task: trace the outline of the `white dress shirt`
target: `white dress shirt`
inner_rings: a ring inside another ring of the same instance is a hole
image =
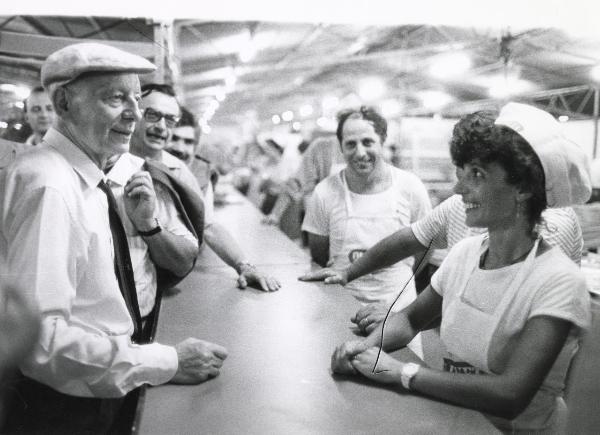
[[[144,159],[133,155],[125,152],[106,175],[110,187],[116,200],[119,209],[119,213],[127,236],[134,275],[140,311],[143,318],[152,311],[155,301],[157,285],[156,270],[147,245],[127,215],[123,198],[125,186],[132,175],[143,169]],[[163,230],[178,236],[182,236],[197,246],[198,241],[186,227],[179,216],[178,212],[169,195],[160,185],[154,184],[154,188],[157,196],[156,215]]]
[[[132,344],[130,337],[133,331],[133,324],[118,285],[114,270],[112,238],[109,225],[107,197],[97,186],[105,175],[80,149],[58,131],[51,129],[45,137],[44,142],[33,151],[22,154],[0,176],[0,261],[5,264],[3,281],[37,300],[42,319],[41,335],[32,353],[20,367],[24,374],[66,394],[89,397],[118,397],[145,383],[156,385],[170,381],[179,366],[175,348],[156,343],[143,345]]]

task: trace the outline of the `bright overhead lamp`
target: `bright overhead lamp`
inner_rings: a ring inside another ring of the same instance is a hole
[[[277,125],[280,124],[281,120],[280,116],[276,114],[274,115],[273,115],[271,119],[273,124]]]
[[[292,125],[292,129],[295,131],[300,131],[301,127],[301,123],[297,121],[294,121]]]
[[[370,77],[364,79],[360,81],[358,93],[362,99],[367,101],[379,99],[385,94],[386,90],[386,86],[384,82],[381,78],[375,77]]]
[[[0,129],[6,129],[8,127],[8,123],[4,122],[5,121],[0,121]]]
[[[569,120],[569,116],[565,115],[562,115],[558,117],[558,121],[563,123],[568,121]]]
[[[216,100],[219,102],[223,102],[226,98],[226,93],[222,91],[219,91],[215,96]]]
[[[335,109],[338,107],[339,103],[339,98],[335,96],[331,95],[327,95],[329,96],[325,96],[322,100],[322,107],[324,111]]]
[[[31,92],[31,89],[25,86],[17,86],[14,92],[17,97],[18,98],[22,100],[28,98]]]
[[[381,112],[384,117],[391,117],[395,116],[399,114],[401,110],[401,105],[399,101],[394,99],[389,99],[382,102],[381,107]]]
[[[593,80],[598,81],[600,82],[600,65],[597,65],[591,69],[590,72],[590,76],[591,76]]]
[[[434,77],[440,79],[444,79],[456,77],[468,71],[472,66],[472,59],[465,53],[459,52],[457,53],[452,53],[439,56],[435,58],[435,59],[429,68],[429,74]]]
[[[314,110],[312,105],[308,104],[303,104],[299,109],[299,113],[301,117],[307,117],[311,115],[312,115]]]
[[[14,103],[14,107],[16,107],[20,109],[24,109],[24,103],[22,101],[18,101]]]
[[[421,100],[424,107],[431,110],[436,110],[440,109],[450,103],[453,99],[450,95],[444,92],[435,90],[429,90],[420,92],[419,96]]]
[[[289,110],[288,110],[284,112],[283,112],[281,116],[282,120],[288,122],[293,120],[294,116],[293,112]]]
[[[22,124],[18,123],[14,124],[14,129],[16,130],[20,130],[22,128]]]
[[[532,86],[530,82],[522,80],[515,76],[497,76],[491,79],[488,92],[491,97],[500,99],[505,98],[531,90]]]
[[[0,84],[0,91],[9,92],[14,92],[16,88],[16,85],[12,84]]]

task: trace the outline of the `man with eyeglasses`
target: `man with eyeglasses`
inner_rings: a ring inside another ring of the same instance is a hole
[[[214,213],[212,199],[207,201],[194,176],[184,162],[165,151],[173,130],[177,125],[180,119],[180,108],[173,89],[169,85],[155,84],[147,84],[142,87],[142,96],[141,105],[143,112],[143,118],[137,125],[131,141],[131,153],[140,157],[161,162],[182,182],[204,199],[204,240],[215,253],[238,273],[237,283],[240,288],[245,288],[249,285],[256,284],[264,291],[277,291],[280,287],[278,280],[261,272],[257,267],[248,262],[245,255],[237,243],[225,228],[214,220]]]
[[[70,45],[51,54],[42,65],[41,77],[56,112],[55,124],[48,131],[39,150],[18,155],[15,161],[0,172],[0,273],[3,285],[16,291],[38,306],[41,320],[40,335],[31,352],[20,365],[23,376],[10,385],[18,393],[7,413],[7,433],[121,433],[111,427],[123,404],[123,396],[143,384],[157,385],[167,382],[197,384],[217,375],[227,354],[224,348],[191,337],[173,346],[151,343],[143,334],[126,232],[104,172],[110,159],[128,151],[130,139],[141,114],[139,109],[140,89],[138,74],[154,72],[155,66],[143,58],[103,44],[81,43]],[[127,188],[124,204],[137,217],[132,220],[136,225],[152,221],[153,189],[143,174],[138,174]]]
[[[54,110],[49,97],[43,87],[39,86],[33,89],[28,97],[24,102],[24,108],[25,118],[33,131],[24,144],[32,146],[38,145],[52,124],[54,117]]]

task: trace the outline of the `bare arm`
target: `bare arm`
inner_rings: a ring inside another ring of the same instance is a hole
[[[324,268],[329,259],[329,237],[315,234],[309,232],[308,235],[309,243],[309,247],[312,259],[318,264]]]

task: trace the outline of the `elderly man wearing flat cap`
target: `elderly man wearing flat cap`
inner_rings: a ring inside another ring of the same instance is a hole
[[[41,333],[32,353],[20,367],[25,378],[19,381],[18,389],[25,412],[20,429],[42,432],[48,429],[70,433],[92,429],[97,433],[111,425],[111,410],[119,406],[119,401],[98,401],[93,398],[119,398],[142,384],[158,385],[167,382],[198,383],[217,375],[227,351],[219,346],[190,337],[174,347],[145,342],[126,235],[114,196],[107,184],[103,170],[110,158],[128,151],[130,138],[141,115],[139,110],[140,90],[138,75],[156,70],[154,65],[138,56],[102,44],[84,43],[69,46],[49,55],[42,68],[42,84],[49,93],[56,115],[54,125],[45,136],[41,148],[21,154],[0,176],[0,259],[7,271],[6,283],[37,303],[41,316]],[[151,220],[147,203],[155,201],[152,185],[143,174],[126,189],[126,204],[132,209],[140,209],[138,225]]]

